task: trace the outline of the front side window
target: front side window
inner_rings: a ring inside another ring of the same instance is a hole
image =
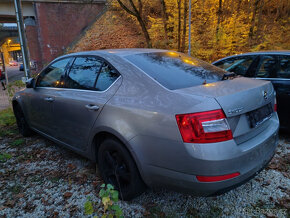
[[[76,89],[95,90],[96,79],[103,61],[96,58],[97,57],[93,57],[87,56],[89,57],[77,57],[73,64],[71,68],[68,76],[66,80],[66,86],[69,88]]]
[[[280,61],[280,66],[277,73],[277,77],[280,78],[288,78],[289,80],[290,76],[290,58],[289,54],[288,56],[284,55],[286,56],[281,56],[279,57]]]
[[[67,67],[71,59],[72,58],[65,58],[54,63],[49,66],[42,72],[37,80],[37,82],[36,86],[39,87],[63,87],[64,83],[65,75],[64,76]]]
[[[256,73],[256,77],[265,78],[274,78],[276,77],[277,65],[277,60],[275,56],[274,56],[266,55],[268,56],[264,56],[261,61]]]
[[[104,63],[101,70],[100,74],[97,81],[96,88],[99,91],[103,91],[107,89],[119,76],[119,73],[114,69],[106,63]]]
[[[215,65],[227,71],[233,72],[239,75],[245,76],[250,66],[253,62],[255,60],[255,56],[243,56],[241,57],[236,57],[224,60],[216,64]]]

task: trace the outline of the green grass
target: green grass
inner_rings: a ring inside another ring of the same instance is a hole
[[[0,162],[2,162],[3,163],[12,158],[12,155],[7,153],[0,153]]]
[[[18,139],[16,139],[10,143],[12,146],[19,146],[24,144],[25,142],[26,141],[22,138]]]
[[[0,128],[1,132],[3,131],[5,127],[8,127],[13,125],[17,122],[16,121],[15,117],[11,108],[10,108],[0,111]]]
[[[13,97],[17,89],[18,90],[20,88],[24,88],[25,86],[25,84],[20,80],[16,80],[18,81],[15,81],[11,83],[10,82],[7,88],[8,93],[10,100]]]
[[[0,128],[0,137],[10,137],[15,135],[18,134],[18,130],[13,128],[9,129]]]

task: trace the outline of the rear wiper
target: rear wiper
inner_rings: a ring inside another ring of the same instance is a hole
[[[237,76],[238,75],[233,72],[227,72],[229,73],[225,73],[222,78],[222,80],[226,80],[230,78],[233,78]]]

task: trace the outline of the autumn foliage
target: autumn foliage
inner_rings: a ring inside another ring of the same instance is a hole
[[[192,0],[191,11],[192,15],[191,20],[191,55],[208,61],[212,61],[225,56],[243,52],[263,50],[290,50],[290,1],[284,0]],[[171,49],[183,52],[187,52],[188,46],[188,30],[189,24],[188,20],[189,0],[111,0],[108,4],[107,12],[100,18],[96,20],[94,24],[74,46],[70,51],[92,50],[110,48],[143,47],[149,47]]]

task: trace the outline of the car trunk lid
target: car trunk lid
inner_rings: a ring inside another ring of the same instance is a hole
[[[187,94],[199,95],[214,98],[223,110],[227,118],[234,137],[237,141],[238,144],[243,142],[254,136],[253,134],[249,134],[249,137],[245,137],[244,135],[250,132],[262,130],[261,126],[265,126],[272,113],[274,104],[275,93],[272,85],[270,82],[251,79],[243,77],[236,77],[236,78],[213,83],[182,89],[176,90],[176,92]],[[256,116],[256,120],[252,118]],[[240,136],[243,136],[241,141]]]

